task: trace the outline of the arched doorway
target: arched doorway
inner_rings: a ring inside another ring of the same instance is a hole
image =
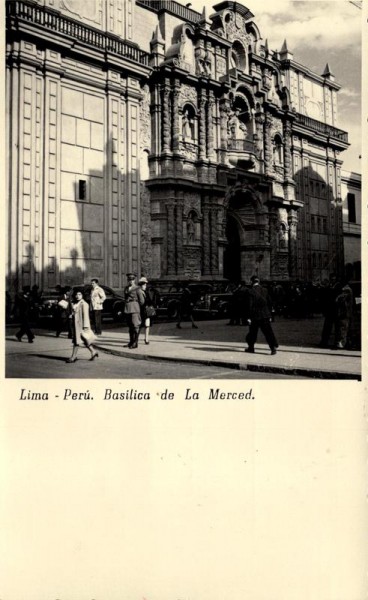
[[[228,244],[225,249],[224,254],[224,277],[232,282],[239,282],[241,279],[241,266],[240,245],[239,226],[236,220],[232,215],[228,214],[226,228],[226,237],[228,241]]]

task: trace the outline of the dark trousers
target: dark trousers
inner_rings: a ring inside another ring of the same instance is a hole
[[[331,334],[333,329],[335,325],[336,318],[333,314],[331,315],[325,315],[325,316],[322,333],[321,336],[321,340],[320,344],[324,346],[328,346]]]
[[[21,339],[23,335],[25,335],[26,334],[29,341],[34,339],[33,338],[35,337],[33,333],[30,328],[30,325],[28,319],[21,319],[21,327],[17,334],[16,335],[17,338]]]
[[[271,349],[277,348],[278,344],[271,325],[269,319],[265,319],[261,319],[253,320],[252,321],[249,327],[249,331],[246,337],[246,342],[248,343],[249,347],[253,349],[255,344],[257,340],[258,330],[260,329],[264,335],[268,344]]]
[[[92,313],[94,327],[94,331],[97,335],[102,333],[102,310],[93,310]]]

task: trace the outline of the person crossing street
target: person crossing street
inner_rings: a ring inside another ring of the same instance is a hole
[[[248,316],[249,331],[246,337],[246,341],[248,345],[244,352],[254,353],[255,344],[257,340],[258,330],[261,329],[271,350],[271,355],[275,355],[278,347],[277,341],[271,325],[272,315],[272,307],[270,298],[266,289],[261,287],[259,278],[253,275],[251,279],[252,287],[247,294],[246,301],[246,313]]]

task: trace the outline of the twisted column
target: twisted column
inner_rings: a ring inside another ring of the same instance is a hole
[[[266,175],[270,175],[272,172],[272,146],[271,135],[272,119],[270,114],[266,113],[265,118],[264,129],[264,133],[265,165],[265,171]]]
[[[210,257],[210,268],[212,274],[218,274],[218,235],[217,212],[217,207],[213,207],[211,211],[210,216],[211,231],[210,244],[211,248]]]
[[[167,212],[167,271],[168,275],[175,275],[175,224],[174,205],[174,201],[172,200],[166,204]]]
[[[199,159],[201,160],[205,159],[206,155],[206,97],[203,88],[200,93],[199,106]]]
[[[177,269],[179,273],[183,271],[184,267],[183,252],[183,211],[184,205],[183,192],[179,192],[176,207],[176,236],[177,258]]]
[[[207,114],[207,155],[209,159],[212,159],[214,154],[214,137],[213,114],[213,109],[215,104],[215,100],[213,91],[211,90],[209,93],[208,107]]]
[[[292,179],[292,171],[291,148],[291,124],[288,120],[284,124],[284,171],[286,179]]]
[[[293,278],[297,277],[297,226],[298,220],[297,211],[291,208],[288,214],[289,236],[289,276]]]
[[[209,196],[205,196],[204,200],[202,212],[203,212],[203,274],[208,276],[211,272],[211,261],[210,254],[211,250],[210,243],[211,245],[210,222],[210,207]]]
[[[170,142],[171,138],[170,131],[171,112],[170,99],[170,91],[169,80],[166,80],[163,86],[162,93],[163,98],[162,99],[163,108],[162,115],[162,134],[163,138],[162,149],[164,153],[170,152]]]
[[[172,113],[173,123],[173,152],[179,152],[180,129],[179,118],[179,103],[180,85],[178,81],[175,81],[175,87],[173,93]]]

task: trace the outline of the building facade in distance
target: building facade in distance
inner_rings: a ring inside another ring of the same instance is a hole
[[[50,289],[57,284],[79,283],[95,275],[116,289],[123,288],[126,273],[132,271],[158,279],[244,280],[256,273],[265,280],[320,280],[333,271],[343,276],[344,260],[340,153],[349,146],[347,133],[338,129],[337,96],[339,88],[328,65],[320,76],[296,62],[285,41],[281,51],[271,51],[258,28],[254,16],[242,3],[226,0],[214,5],[212,14],[200,13],[172,0],[96,0],[86,3],[79,0],[18,0],[7,3],[7,58],[8,256],[8,289],[13,291],[26,283]]]
[[[343,221],[344,243],[345,271],[346,278],[358,281],[361,280],[361,183],[361,175],[357,173],[343,170],[341,174],[342,188],[342,201]]]

